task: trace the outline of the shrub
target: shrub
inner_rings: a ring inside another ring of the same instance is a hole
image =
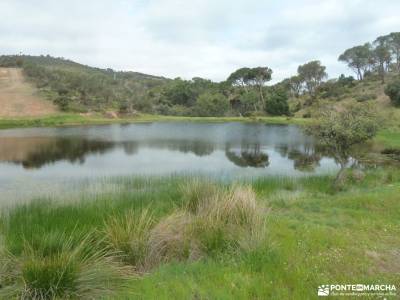
[[[260,97],[258,92],[253,89],[252,89],[241,94],[238,100],[239,100],[240,105],[238,105],[239,111],[243,116],[250,116],[252,112],[256,111],[260,101]]]
[[[182,105],[174,105],[170,107],[169,110],[168,114],[175,116],[187,116],[191,115],[192,109],[188,107],[186,107]]]
[[[355,98],[357,102],[363,102],[371,100],[373,100],[377,99],[377,95],[375,94],[369,93],[371,94],[365,94],[357,95]]]
[[[51,249],[45,246],[38,248],[27,242],[21,255],[15,256],[3,250],[0,259],[0,299],[11,299],[15,298],[23,299],[88,298],[92,299],[108,295],[112,295],[114,291],[125,285],[127,269],[117,264],[114,257],[108,250],[101,248],[91,235],[86,236],[78,245],[74,245],[72,239],[61,234],[58,238],[58,247]],[[48,245],[54,243],[44,240],[42,245]]]
[[[392,103],[396,106],[400,106],[400,79],[395,80],[397,81],[393,81],[393,82],[388,84],[385,89],[385,94],[391,99]]]
[[[195,109],[196,115],[201,116],[223,116],[225,112],[229,109],[229,102],[227,98],[223,94],[219,93],[206,92],[206,93],[201,94],[198,98],[196,102]]]
[[[343,86],[354,87],[355,85],[355,80],[353,76],[349,76],[347,77],[343,74],[341,74],[338,79],[337,82],[339,85]]]
[[[273,115],[289,115],[288,97],[286,91],[283,89],[273,89],[268,96],[265,102],[265,111],[270,114]]]
[[[69,105],[70,101],[71,101],[69,97],[65,95],[59,95],[54,101],[55,104],[59,106],[60,110],[64,111],[68,111],[69,109]]]

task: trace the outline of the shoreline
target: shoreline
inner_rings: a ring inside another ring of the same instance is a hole
[[[0,129],[22,128],[35,127],[58,127],[67,126],[90,125],[128,124],[152,122],[213,122],[217,123],[232,122],[262,123],[269,124],[278,124],[287,125],[291,124],[296,125],[303,125],[309,123],[311,119],[307,119],[286,117],[194,117],[174,116],[152,115],[140,115],[135,117],[117,118],[107,118],[99,114],[91,116],[84,116],[77,114],[57,114],[40,117],[26,117],[4,118],[0,118]]]
[[[313,119],[309,119],[289,117],[269,117],[265,116],[259,117],[200,117],[170,116],[143,114],[135,117],[117,118],[107,118],[100,114],[95,114],[91,116],[85,116],[78,114],[68,113],[58,114],[39,117],[28,117],[0,118],[0,130],[24,128],[53,127],[83,126],[98,125],[125,124],[160,122],[198,122],[225,123],[230,122],[257,123],[281,125],[297,125],[301,126],[311,123]],[[396,148],[400,147],[400,132],[395,129],[385,127],[380,130],[373,141],[387,148]]]

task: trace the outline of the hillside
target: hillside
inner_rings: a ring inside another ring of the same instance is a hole
[[[58,110],[75,113],[97,113],[111,117],[124,116],[135,116],[137,112],[158,115],[201,117],[243,117],[286,116],[306,119],[315,117],[323,106],[333,106],[338,109],[350,103],[370,103],[385,114],[385,119],[396,122],[400,120],[400,113],[384,91],[387,85],[399,79],[398,70],[387,71],[385,84],[383,83],[378,71],[369,72],[362,80],[356,80],[352,77],[342,76],[328,80],[322,79],[311,93],[307,88],[305,81],[296,82],[300,75],[286,79],[274,85],[266,85],[271,75],[268,68],[242,68],[232,73],[226,81],[218,82],[196,77],[191,80],[171,79],[134,72],[124,72],[91,67],[68,60],[49,56],[0,56],[0,67],[4,67],[4,74],[14,74],[21,84],[7,95],[8,88],[3,86],[3,94],[8,100],[2,105],[0,117],[27,116],[37,116],[54,112]],[[261,75],[267,78],[260,86],[254,78]],[[325,70],[317,60],[306,64]],[[23,74],[26,77],[22,88]]]
[[[20,67],[27,79],[37,87],[41,96],[55,103],[61,110],[65,111],[80,112],[114,110],[122,110],[128,112],[136,110],[145,111],[150,108],[144,99],[149,89],[162,84],[168,80],[166,78],[148,75],[136,72],[120,72],[109,69],[102,69],[91,67],[61,58],[56,58],[49,56],[0,56],[0,67],[13,68]]]
[[[394,106],[390,99],[385,93],[385,87],[398,79],[398,73],[389,73],[386,78],[386,82],[382,83],[380,79],[374,76],[368,77],[361,81],[357,80],[351,81],[351,83],[341,84],[339,79],[332,79],[322,84],[313,98],[307,94],[303,94],[297,97],[293,96],[289,99],[290,109],[294,117],[303,118],[311,118],[316,116],[322,107],[327,106],[332,106],[339,110],[344,106],[353,103],[368,103],[375,107],[379,113],[385,117],[386,121],[392,124],[400,121],[400,110]]]
[[[0,117],[15,117],[26,116],[35,117],[52,114],[57,111],[57,107],[52,102],[44,100],[42,97],[38,96],[38,92],[37,89],[25,80],[21,69],[13,68],[0,68]]]

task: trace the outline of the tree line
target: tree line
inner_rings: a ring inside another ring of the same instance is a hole
[[[371,73],[378,73],[383,83],[385,82],[385,76],[387,72],[392,71],[400,72],[400,32],[394,32],[387,35],[380,36],[371,43],[369,42],[362,45],[355,46],[344,51],[344,53],[339,56],[339,61],[345,62],[351,70],[352,69],[355,73],[358,80],[362,80]]]
[[[386,76],[389,72],[400,73],[400,32],[394,32],[377,38],[373,42],[348,48],[337,59],[345,63],[355,73],[356,77],[342,75],[338,78],[329,80],[326,68],[319,60],[313,60],[297,67],[297,74],[272,85],[268,85],[273,75],[273,70],[266,66],[240,68],[234,71],[223,82],[214,82],[207,79],[196,77],[190,80],[178,78],[172,80],[133,72],[117,72],[111,69],[100,69],[87,67],[67,60],[45,56],[36,57],[26,56],[0,56],[0,66],[22,67],[26,75],[51,99],[64,111],[100,111],[110,109],[118,110],[122,115],[138,111],[155,114],[191,116],[229,116],[290,115],[304,106],[313,104],[317,99],[324,98],[338,100],[355,85],[357,80],[361,81],[368,77],[379,78],[384,84]],[[400,105],[400,80],[398,79],[386,85],[385,91],[395,105]],[[296,106],[289,109],[289,99],[301,98],[307,101],[298,101]],[[360,101],[366,99],[372,98],[366,94]]]

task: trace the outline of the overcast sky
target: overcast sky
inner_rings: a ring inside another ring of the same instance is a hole
[[[114,0],[0,0],[0,54],[13,54],[21,52],[34,55],[47,54],[71,59],[81,63],[103,68],[110,67],[119,70],[131,70],[174,78],[179,76],[188,79],[198,76],[220,81],[224,79],[235,69],[245,66],[268,66],[272,68],[274,81],[280,80],[296,73],[297,65],[319,58],[326,67],[331,78],[342,73],[351,74],[344,65],[337,61],[339,54],[349,47],[369,41],[380,35],[400,30],[400,0],[301,0],[271,1],[263,0]]]

